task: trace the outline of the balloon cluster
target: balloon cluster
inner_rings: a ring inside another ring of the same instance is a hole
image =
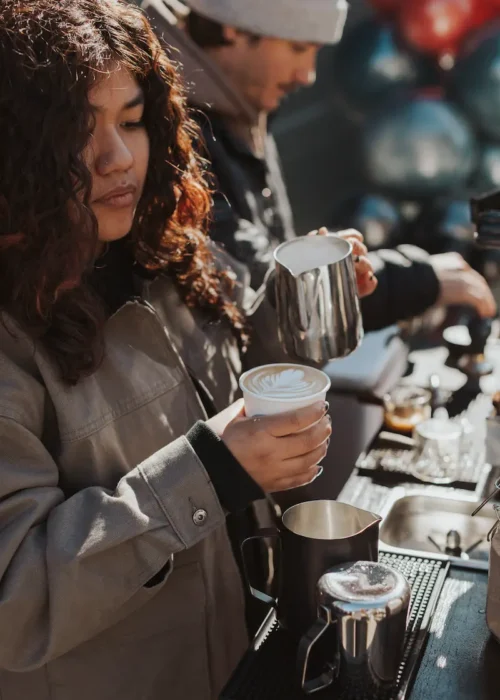
[[[371,247],[391,244],[402,238],[414,240],[433,251],[455,249],[463,252],[472,247],[472,230],[468,201],[471,195],[500,187],[500,0],[370,0],[376,16],[348,31],[335,53],[334,75],[335,83],[346,107],[361,120],[363,133],[361,144],[367,191],[347,205],[349,224],[369,222],[364,231]],[[410,201],[422,214],[406,218],[404,211]]]

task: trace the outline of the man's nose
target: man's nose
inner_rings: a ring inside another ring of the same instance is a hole
[[[313,85],[316,80],[316,71],[318,51],[316,47],[308,51],[304,54],[300,63],[297,67],[296,76],[296,82],[305,87]]]
[[[306,87],[311,86],[316,82],[316,71],[315,67],[311,68],[308,68],[298,71],[298,78],[297,82],[301,85]]]
[[[305,87],[311,86],[315,83],[316,79],[316,71],[315,67],[307,66],[300,69],[296,71],[295,78],[295,84]]]
[[[100,145],[98,157],[96,163],[97,171],[102,175],[106,175],[112,172],[121,171],[126,172],[133,166],[133,156],[126,143],[118,131],[113,130]]]
[[[308,87],[316,82],[316,67],[318,60],[319,46],[311,46],[307,52],[303,55],[300,63],[297,67],[297,71],[296,80],[299,85],[303,85],[304,87]]]

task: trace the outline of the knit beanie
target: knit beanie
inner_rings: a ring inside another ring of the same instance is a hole
[[[189,7],[200,15],[223,24],[247,31],[260,36],[275,37],[293,41],[322,44],[336,44],[341,38],[348,10],[347,0],[183,0]]]

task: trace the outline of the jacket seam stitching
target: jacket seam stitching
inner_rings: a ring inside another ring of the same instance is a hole
[[[49,668],[48,664],[45,664],[44,668],[45,672],[44,674],[46,679],[48,695],[48,699],[51,700],[53,699],[52,684],[50,676]]]
[[[165,382],[159,382],[146,393],[136,400],[128,399],[119,403],[115,409],[106,413],[102,417],[91,422],[84,427],[61,434],[61,442],[66,444],[90,437],[112,423],[118,418],[129,415],[159,398],[169,393],[182,384],[182,379],[172,386],[165,386]],[[164,391],[158,392],[157,389],[163,387]]]
[[[23,421],[23,417],[22,413],[12,406],[8,404],[0,403],[0,416],[9,419],[15,420],[20,423],[24,422]]]
[[[138,470],[142,477],[145,483],[152,494],[157,504],[164,516],[168,523],[172,528],[174,532],[178,538],[182,543],[184,548],[187,548],[187,544],[176,526],[169,516],[168,512],[161,499],[152,485],[149,481],[144,471],[139,464]]]

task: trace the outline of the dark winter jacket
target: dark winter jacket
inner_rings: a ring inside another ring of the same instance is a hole
[[[188,85],[190,99],[202,128],[204,140],[203,150],[211,164],[215,191],[210,236],[233,257],[249,269],[254,290],[260,287],[273,263],[273,251],[278,244],[295,236],[291,209],[274,140],[267,130],[266,118],[255,111],[204,51],[194,44],[180,26],[175,13],[167,10],[168,0],[153,3],[146,9],[154,25],[175,59],[179,61]],[[413,246],[402,246],[395,250],[385,250],[370,254],[379,283],[376,292],[362,301],[365,330],[375,330],[420,315],[434,305],[439,295],[439,282],[425,252]]]

